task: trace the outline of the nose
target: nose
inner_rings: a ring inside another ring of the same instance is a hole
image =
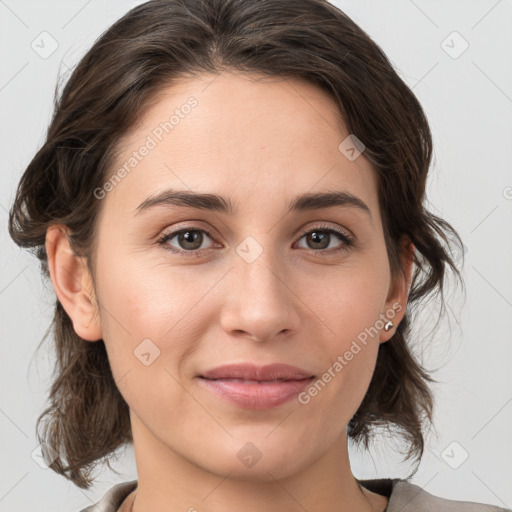
[[[225,300],[221,316],[221,325],[224,331],[232,336],[236,336],[260,342],[269,341],[279,336],[289,335],[298,331],[301,317],[299,309],[303,304],[293,291],[293,285],[289,277],[290,272],[285,271],[263,253],[254,261],[250,263],[239,257],[235,257],[234,267],[230,274],[224,294]]]

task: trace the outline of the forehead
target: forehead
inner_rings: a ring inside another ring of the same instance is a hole
[[[377,188],[376,173],[363,154],[351,162],[339,148],[349,135],[336,104],[325,91],[301,79],[251,77],[233,74],[205,75],[183,79],[161,90],[153,99],[134,128],[120,141],[117,160],[110,172],[115,173],[124,166],[124,177],[108,196],[109,202],[121,201],[133,210],[145,198],[168,188],[218,194],[230,197],[237,207],[261,207],[263,201],[280,201],[286,207],[296,195],[310,191],[345,190],[360,197],[374,210],[377,205]]]

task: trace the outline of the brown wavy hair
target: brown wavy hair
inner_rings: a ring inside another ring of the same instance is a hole
[[[380,346],[375,371],[367,392],[347,430],[349,437],[367,448],[376,426],[393,427],[407,443],[406,459],[423,457],[425,424],[432,426],[433,396],[429,383],[437,382],[412,354],[411,319],[429,297],[441,295],[441,304],[444,312],[443,282],[449,266],[464,285],[452,248],[463,243],[452,226],[426,208],[425,188],[432,155],[432,138],[427,119],[415,95],[399,76],[379,46],[341,10],[324,0],[151,0],[132,9],[103,33],[76,66],[61,91],[56,87],[54,113],[43,144],[22,175],[9,216],[9,234],[19,246],[33,250],[39,259],[44,277],[49,278],[45,241],[46,231],[52,224],[63,224],[70,229],[70,241],[77,255],[85,256],[92,276],[98,214],[101,202],[92,194],[111,175],[119,140],[132,129],[158,92],[181,77],[232,71],[258,76],[304,79],[326,91],[334,99],[349,132],[355,134],[365,145],[364,155],[377,171],[379,203],[392,278],[403,274],[400,258],[400,243],[405,235],[414,245],[414,270],[406,313],[392,338]],[[103,340],[93,343],[80,339],[60,302],[56,298],[54,318],[41,343],[48,338],[53,327],[56,363],[47,407],[38,418],[36,429],[43,454],[52,469],[84,489],[92,485],[91,471],[101,462],[108,463],[118,447],[133,441],[128,408],[113,379]]]

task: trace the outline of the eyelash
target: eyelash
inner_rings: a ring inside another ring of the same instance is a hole
[[[338,236],[343,243],[340,247],[333,249],[308,250],[316,257],[321,257],[326,255],[331,255],[349,251],[355,244],[353,238],[344,231],[328,226],[324,226],[320,225],[302,234],[298,240],[311,233],[320,231]],[[189,251],[182,250],[166,245],[169,240],[182,233],[189,231],[205,232],[213,241],[213,236],[209,230],[195,226],[186,226],[175,231],[164,233],[157,241],[158,244],[164,246],[163,248],[175,254],[180,254],[186,257],[201,257],[204,251],[208,251],[210,249],[204,249]]]

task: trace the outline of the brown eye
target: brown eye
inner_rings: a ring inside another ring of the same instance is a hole
[[[158,240],[159,244],[164,245],[166,249],[172,252],[180,253],[184,254],[189,253],[194,254],[199,251],[205,250],[208,248],[202,247],[206,234],[206,238],[211,238],[209,232],[203,229],[193,228],[185,228],[165,234]],[[176,241],[172,244],[169,242],[176,238]]]
[[[302,236],[301,239],[305,239],[307,247],[304,248],[317,252],[324,252],[331,253],[346,250],[354,244],[350,236],[344,232],[331,227],[318,227],[309,231]],[[336,238],[342,242],[342,243],[334,247],[329,247]]]

